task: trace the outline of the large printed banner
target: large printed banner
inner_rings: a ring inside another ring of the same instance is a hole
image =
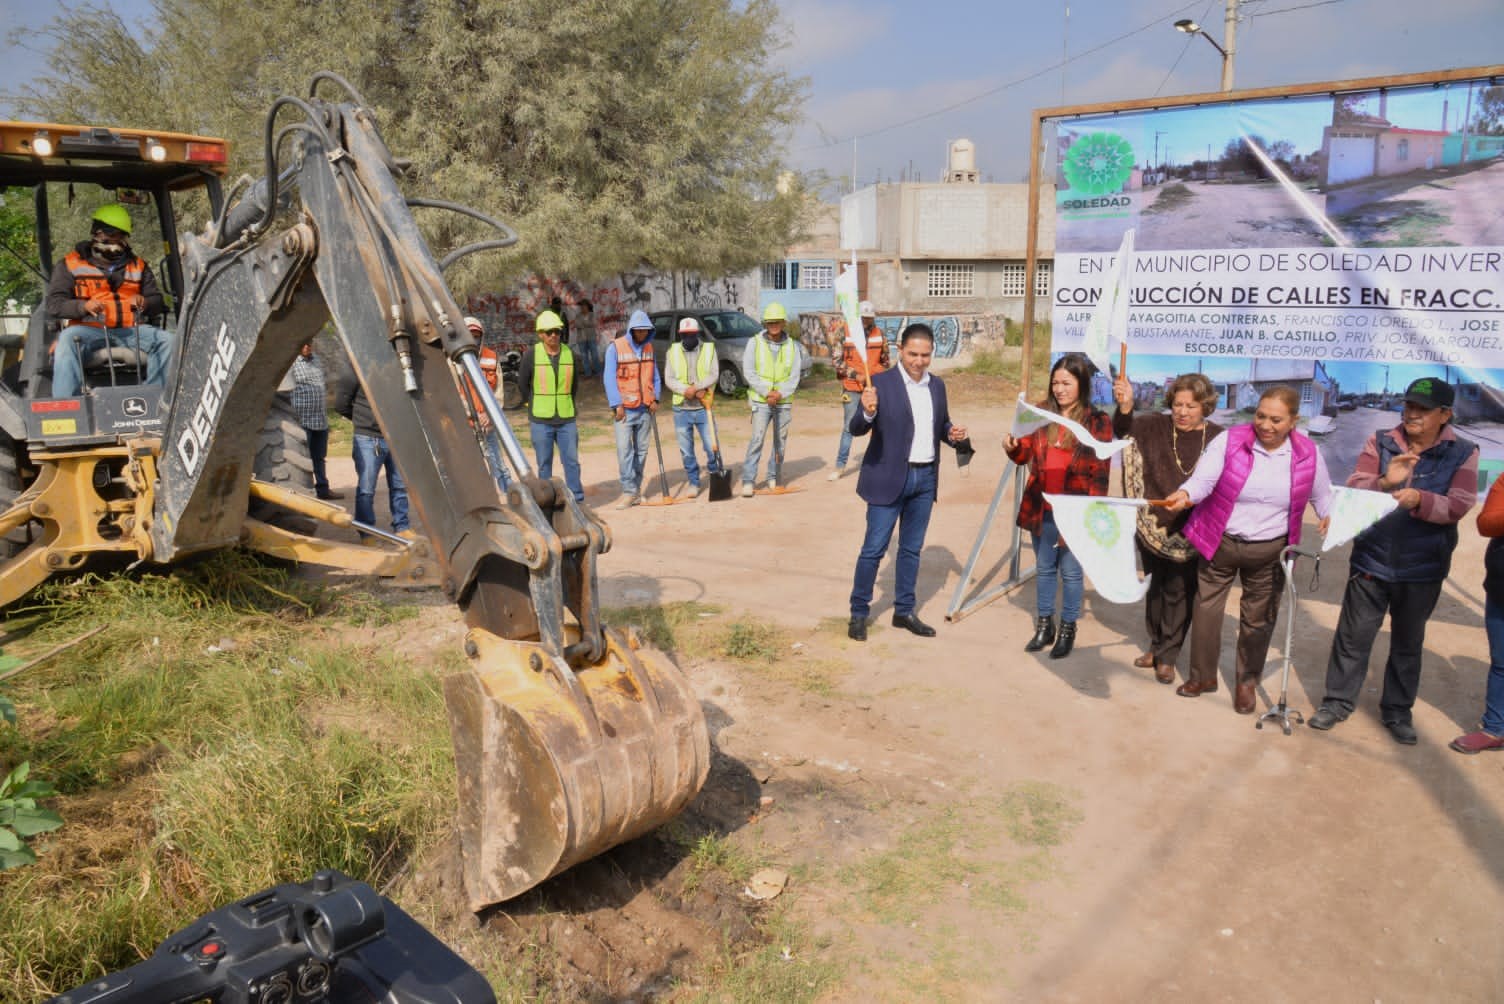
[[[1370,430],[1396,425],[1399,400],[1410,381],[1425,375],[1454,384],[1460,430],[1483,444],[1486,464],[1504,461],[1504,162],[1504,87],[1479,78],[1356,94],[1296,96],[1053,120],[1057,194],[1053,351],[1076,351],[1126,230],[1137,232],[1129,277],[1128,370],[1142,406],[1161,407],[1164,385],[1180,372],[1202,371],[1218,386],[1228,421],[1242,421],[1262,390],[1275,382],[1293,385],[1302,395],[1302,418],[1316,432],[1347,429],[1341,454],[1354,456]]]

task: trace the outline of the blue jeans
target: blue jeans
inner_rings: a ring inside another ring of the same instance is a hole
[[[602,365],[596,340],[592,338],[571,347],[576,357],[580,370],[580,375],[586,377],[598,375],[602,372]]]
[[[564,471],[565,482],[577,502],[583,502],[585,493],[582,486],[578,453],[578,425],[572,420],[560,426],[537,421],[530,421],[530,435],[533,445],[540,479],[545,480],[551,478],[554,453],[557,446]]]
[[[509,470],[506,464],[498,431],[493,427],[484,434],[482,440],[487,462],[500,490],[504,493],[509,489],[511,482]]]
[[[693,409],[677,409],[674,413],[675,433],[689,485],[697,487],[700,483],[700,469],[695,452],[695,435],[697,429],[707,460],[706,467],[711,474],[720,473],[710,442],[709,416],[705,408]]]
[[[655,418],[645,407],[635,410],[627,409],[622,420],[614,423],[614,428],[621,489],[625,496],[637,496],[640,492],[646,462],[650,432],[649,423]]]
[[[773,450],[767,466],[767,476],[770,481],[777,481],[780,475],[791,417],[791,404],[782,402],[776,406],[760,403],[752,403],[752,432],[742,470],[742,483],[749,485],[757,481],[757,472],[763,450],[764,442],[770,423],[773,427]]]
[[[409,529],[408,498],[405,484],[392,458],[385,438],[356,434],[354,438],[353,456],[357,479],[355,503],[355,521],[368,525],[375,525],[374,500],[377,481],[382,470],[386,472],[393,533]]]
[[[330,490],[327,478],[326,459],[329,432],[328,428],[316,430],[304,427],[312,465],[316,494],[320,496],[328,494]]]
[[[1074,623],[1080,616],[1084,587],[1082,567],[1072,552],[1060,546],[1061,540],[1052,512],[1045,512],[1040,533],[1031,536],[1036,559],[1037,597],[1036,604],[1039,617],[1053,616],[1056,607],[1057,573],[1063,588],[1060,611],[1062,623]]]
[[[836,469],[843,469],[847,464],[853,439],[850,429],[850,424],[860,407],[860,392],[843,392],[847,400],[843,401],[843,415],[841,435],[835,462]]]
[[[908,616],[914,614],[916,603],[916,586],[920,555],[936,496],[936,465],[928,464],[909,468],[903,492],[894,503],[887,505],[867,504],[866,533],[856,567],[850,602],[851,618],[864,620],[870,615],[870,605],[879,566],[891,539],[896,524],[899,530],[899,541],[895,572],[894,615]]]
[[[165,383],[166,371],[173,344],[173,334],[146,323],[134,328],[118,328],[104,329],[75,323],[62,329],[54,348],[52,397],[76,397],[81,393],[83,385],[82,359],[94,351],[104,347],[107,341],[113,346],[137,347],[148,356],[144,383],[161,386]]]
[[[1482,721],[1483,729],[1493,735],[1504,735],[1504,607],[1490,599],[1485,604],[1485,625],[1490,651],[1490,669],[1487,683],[1486,706]]]

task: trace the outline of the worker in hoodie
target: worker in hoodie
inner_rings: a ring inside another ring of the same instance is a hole
[[[635,310],[629,320],[627,333],[614,339],[605,354],[603,379],[608,405],[612,408],[622,497],[615,508],[626,509],[641,503],[640,495],[651,430],[649,423],[654,422],[661,389],[661,380],[654,360],[652,323],[645,311]]]

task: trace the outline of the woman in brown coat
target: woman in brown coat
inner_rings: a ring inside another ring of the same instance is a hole
[[[1113,386],[1118,407],[1112,418],[1115,438],[1132,437],[1135,446],[1124,453],[1125,495],[1160,500],[1177,490],[1194,468],[1206,445],[1224,430],[1209,420],[1219,396],[1208,378],[1198,372],[1179,375],[1168,389],[1169,415],[1161,412],[1134,414],[1134,386],[1120,375]],[[1144,572],[1150,576],[1144,616],[1150,645],[1134,662],[1135,667],[1155,669],[1155,678],[1162,684],[1174,683],[1178,656],[1188,633],[1197,589],[1198,553],[1180,532],[1189,516],[1189,512],[1173,513],[1159,506],[1140,509],[1136,539]]]

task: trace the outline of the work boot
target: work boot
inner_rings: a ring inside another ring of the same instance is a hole
[[[1054,617],[1050,616],[1036,617],[1036,631],[1034,635],[1025,647],[1026,652],[1037,652],[1050,645],[1055,641]]]
[[[1052,659],[1060,659],[1069,655],[1073,649],[1076,633],[1076,622],[1070,622],[1062,621],[1054,645],[1049,654]]]
[[[750,498],[754,496],[754,487],[753,483],[747,482],[743,482],[741,489],[741,496],[744,498]]]

